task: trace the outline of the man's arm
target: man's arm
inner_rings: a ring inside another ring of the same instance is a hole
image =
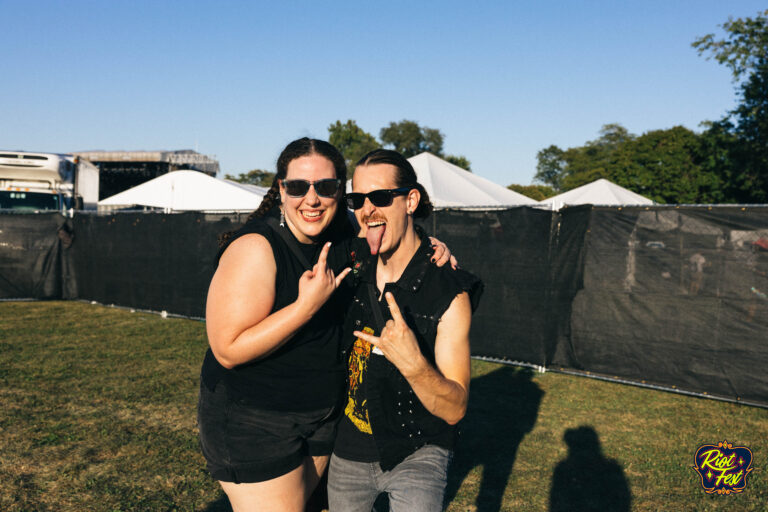
[[[429,363],[421,352],[414,334],[405,322],[392,295],[388,292],[386,296],[393,318],[386,325],[379,337],[356,331],[355,335],[370,342],[381,349],[387,359],[394,364],[409,383],[417,396],[428,411],[450,424],[454,424],[463,418],[466,412],[469,390],[470,366],[469,330],[471,322],[471,308],[468,293],[458,294],[442,317],[438,327],[435,345],[436,368]]]

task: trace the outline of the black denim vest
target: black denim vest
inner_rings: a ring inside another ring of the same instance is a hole
[[[382,470],[389,471],[421,446],[432,444],[452,449],[455,443],[456,428],[428,411],[422,404],[407,381],[395,366],[382,355],[372,353],[368,360],[367,378],[365,382],[368,414]],[[421,245],[396,283],[388,283],[384,290],[392,292],[404,318],[415,335],[422,352],[431,365],[435,366],[435,340],[440,319],[456,296],[464,291],[469,292],[473,310],[477,306],[483,287],[480,279],[462,270],[452,270],[449,266],[437,267],[430,262],[431,247],[425,236]],[[391,318],[383,293],[379,301],[376,285],[376,259],[356,266],[358,284],[347,319],[345,357],[354,341],[353,331],[371,326],[376,336],[380,334],[384,323]]]

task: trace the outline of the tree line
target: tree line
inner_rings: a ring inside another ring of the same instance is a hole
[[[725,31],[726,37],[718,40],[713,33],[703,36],[691,44],[701,54],[729,68],[737,85],[737,106],[718,120],[703,122],[700,134],[681,126],[650,131],[638,136],[630,133],[621,124],[608,124],[603,126],[596,139],[579,146],[564,150],[553,144],[537,153],[537,170],[534,179],[546,194],[553,195],[604,178],[660,203],[768,203],[768,9],[752,18],[730,19],[721,26]]]
[[[379,131],[379,141],[374,136],[360,128],[354,120],[348,120],[344,123],[338,120],[328,127],[328,141],[340,150],[346,161],[348,177],[352,175],[356,163],[366,154],[374,149],[383,148],[394,149],[408,158],[424,152],[429,152],[471,172],[470,160],[463,156],[445,154],[443,150],[444,134],[437,129],[421,126],[413,120],[404,120],[390,123]],[[235,176],[228,174],[224,178],[253,185],[270,187],[275,174],[258,168]]]
[[[372,135],[361,129],[354,120],[347,120],[345,124],[338,121],[328,127],[329,137],[329,142],[339,149],[346,159],[348,171],[350,177],[358,160],[372,150],[384,147],[397,151],[407,158],[415,156],[423,152],[429,152],[471,172],[471,166],[469,160],[463,156],[445,154],[443,150],[444,136],[438,129],[420,126],[417,122],[410,120],[402,120],[398,122],[390,122],[388,126],[381,128],[378,140]]]

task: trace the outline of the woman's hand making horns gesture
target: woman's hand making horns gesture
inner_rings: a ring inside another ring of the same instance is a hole
[[[333,270],[327,267],[327,256],[332,242],[327,242],[322,249],[317,262],[312,269],[304,272],[299,281],[298,287],[299,289],[297,301],[309,310],[313,314],[318,311],[336,289],[351,270],[351,268],[346,268],[337,276],[335,276]]]

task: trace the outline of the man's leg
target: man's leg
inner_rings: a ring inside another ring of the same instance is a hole
[[[450,450],[433,445],[426,445],[411,455],[389,472],[385,472],[382,477],[382,484],[385,491],[389,493],[390,512],[439,512],[443,510],[443,503],[447,481],[447,473],[452,454]]]
[[[328,484],[329,512],[366,512],[370,511],[380,491],[377,487],[377,474],[381,476],[381,472],[377,464],[357,462],[351,461],[332,455],[329,469]]]

